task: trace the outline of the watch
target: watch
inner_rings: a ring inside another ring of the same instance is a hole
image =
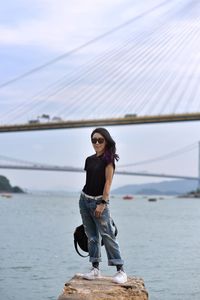
[[[107,204],[107,201],[103,199],[101,200],[101,204]]]

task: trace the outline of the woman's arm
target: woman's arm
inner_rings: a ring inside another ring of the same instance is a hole
[[[114,169],[113,165],[111,162],[110,164],[106,166],[105,173],[105,177],[106,179],[103,192],[103,199],[105,200],[109,200],[110,189],[111,187],[113,177]]]
[[[112,181],[114,170],[112,163],[108,165],[107,164],[105,171],[105,175],[106,179],[103,192],[103,200],[108,201],[109,199],[110,188],[111,188]],[[100,217],[104,210],[106,206],[106,204],[98,204],[95,210],[95,215],[98,219]]]

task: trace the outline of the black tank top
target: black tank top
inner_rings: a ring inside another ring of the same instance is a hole
[[[103,194],[103,191],[105,183],[106,178],[105,177],[105,169],[107,164],[102,154],[101,156],[96,156],[96,154],[91,156],[90,156],[86,158],[84,170],[86,171],[86,183],[82,191],[91,196],[98,196]]]

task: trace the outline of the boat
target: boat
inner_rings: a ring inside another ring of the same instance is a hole
[[[7,198],[11,198],[12,196],[13,195],[6,193],[1,194],[2,197]]]
[[[148,198],[148,201],[151,202],[156,202],[158,200],[155,198]]]
[[[132,200],[134,197],[131,195],[126,195],[122,197],[124,198],[122,199],[127,200]]]

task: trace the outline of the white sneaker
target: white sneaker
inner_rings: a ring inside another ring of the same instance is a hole
[[[83,278],[88,280],[92,280],[96,279],[101,278],[101,275],[99,269],[95,268],[92,268],[90,272],[88,273],[83,274]]]
[[[127,282],[127,277],[126,273],[120,270],[120,271],[117,272],[114,276],[112,280],[114,283],[122,284],[126,282]]]

